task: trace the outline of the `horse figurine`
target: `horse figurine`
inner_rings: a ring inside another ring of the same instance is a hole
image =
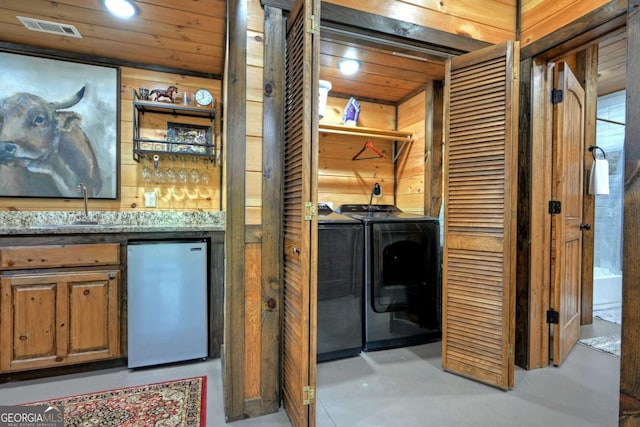
[[[171,85],[166,90],[160,89],[153,89],[150,93],[148,98],[152,101],[167,101],[173,103],[174,101],[174,96],[178,91],[178,87]]]

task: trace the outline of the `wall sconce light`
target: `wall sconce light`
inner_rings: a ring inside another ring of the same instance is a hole
[[[340,70],[344,75],[353,75],[359,70],[360,64],[358,61],[351,59],[346,59],[344,60],[343,60],[338,63],[338,67]]]
[[[132,1],[128,0],[104,0],[104,4],[109,11],[116,16],[122,18],[129,18],[137,14],[138,10]]]

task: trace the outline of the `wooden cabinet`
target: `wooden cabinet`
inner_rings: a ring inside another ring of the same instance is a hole
[[[16,371],[65,365],[120,357],[120,313],[119,306],[120,274],[119,265],[96,269],[87,266],[70,269],[52,269],[3,271],[0,277],[0,371]],[[76,245],[43,247],[15,247],[15,254],[30,248],[31,253],[48,253],[62,265],[70,264],[76,265],[79,253],[93,253],[91,263],[104,264],[114,263],[114,251],[119,254],[119,244],[104,245]],[[0,258],[12,256],[11,248],[1,248]]]

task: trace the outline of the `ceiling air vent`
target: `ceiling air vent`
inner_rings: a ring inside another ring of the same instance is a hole
[[[16,17],[24,24],[27,29],[34,31],[44,32],[67,36],[79,38],[83,37],[73,25],[65,24],[42,20],[18,16]]]

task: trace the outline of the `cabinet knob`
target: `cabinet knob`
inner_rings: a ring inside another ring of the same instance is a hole
[[[115,274],[111,273],[108,276],[109,280],[114,280],[116,278]]]
[[[90,292],[88,289],[83,291],[83,295],[89,295],[90,293]]]
[[[23,341],[27,340],[27,336],[22,335],[22,336],[19,337],[19,340]]]
[[[55,359],[56,362],[61,362],[65,359],[61,356],[57,356]]]

